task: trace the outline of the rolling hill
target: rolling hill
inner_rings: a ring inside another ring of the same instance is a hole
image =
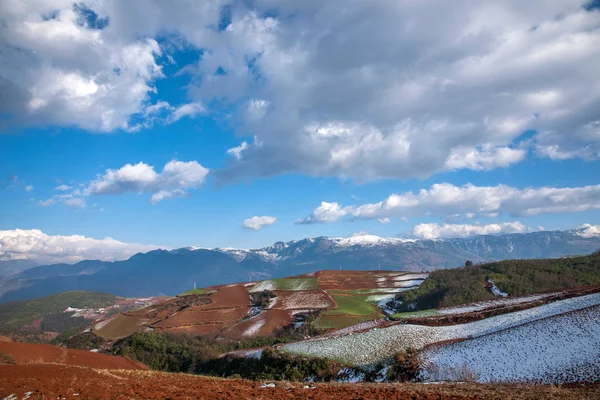
[[[71,290],[104,291],[118,296],[139,297],[161,295],[175,295],[192,288],[194,281],[201,287],[257,279],[284,277],[328,269],[361,270],[380,269],[420,272],[462,266],[466,260],[477,262],[511,259],[548,258],[588,254],[600,247],[600,237],[591,234],[584,228],[574,230],[448,239],[427,240],[387,239],[369,235],[346,238],[334,238],[320,237],[288,242],[278,242],[265,248],[249,250],[184,248],[173,250],[159,250],[137,254],[125,261],[111,262],[88,260],[71,265],[63,264],[34,267],[12,276],[0,278],[0,302],[31,299]]]

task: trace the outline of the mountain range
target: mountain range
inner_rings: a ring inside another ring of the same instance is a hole
[[[0,277],[0,302],[31,299],[71,290],[101,291],[124,297],[164,295],[174,295],[192,288],[195,283],[199,287],[307,273],[327,269],[366,270],[373,269],[408,271],[426,271],[463,266],[468,259],[475,263],[505,259],[552,258],[588,254],[600,248],[600,234],[588,227],[562,231],[542,231],[529,233],[477,236],[466,238],[436,239],[413,239],[385,238],[369,235],[340,238],[319,237],[287,242],[277,242],[270,246],[251,250],[224,248],[207,249],[190,247],[171,250],[157,250],[137,254],[124,261],[85,260],[74,264],[57,264],[33,267],[13,275]]]

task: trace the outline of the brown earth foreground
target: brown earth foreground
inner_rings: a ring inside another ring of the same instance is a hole
[[[468,383],[431,385],[415,384],[310,384],[278,382],[274,388],[260,388],[263,383],[243,380],[213,378],[183,374],[174,374],[151,371],[129,370],[99,370],[77,366],[54,364],[32,364],[28,365],[0,365],[0,398],[12,395],[21,400],[30,392],[28,399],[118,399],[266,399],[270,400],[289,399],[399,399],[403,400],[488,399],[600,399],[600,387],[577,388],[560,388],[544,386],[486,385]]]

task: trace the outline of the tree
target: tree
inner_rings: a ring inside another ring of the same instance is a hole
[[[469,267],[473,265],[473,262],[471,260],[467,260],[465,263],[465,267]]]

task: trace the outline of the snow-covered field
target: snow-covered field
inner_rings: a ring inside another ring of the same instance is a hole
[[[452,307],[440,308],[435,311],[441,314],[458,314],[470,312],[480,311],[488,308],[501,307],[531,302],[551,297],[561,293],[562,292],[555,292],[549,293],[535,295],[516,297],[501,298],[497,299],[484,301],[475,303],[471,303]]]
[[[422,363],[426,366],[422,378],[432,381],[464,379],[465,372],[480,382],[500,381],[505,382],[524,382],[557,383],[589,381],[592,376],[600,380],[600,305],[575,311],[536,321],[510,329],[456,343],[426,349],[421,355]]]
[[[326,339],[317,339],[289,344],[283,347],[283,350],[292,353],[318,357],[325,357],[360,366],[374,364],[388,359],[398,352],[411,348],[421,349],[426,345],[447,340],[481,336],[544,318],[600,304],[600,294],[598,293],[555,302],[534,308],[497,316],[466,324],[450,326],[432,327],[418,325],[400,324],[389,327],[356,334]]]
[[[277,308],[288,310],[299,309],[304,309],[308,308],[313,309],[326,309],[332,305],[332,301],[328,299],[327,295],[323,292],[296,291],[286,296],[282,296]]]

